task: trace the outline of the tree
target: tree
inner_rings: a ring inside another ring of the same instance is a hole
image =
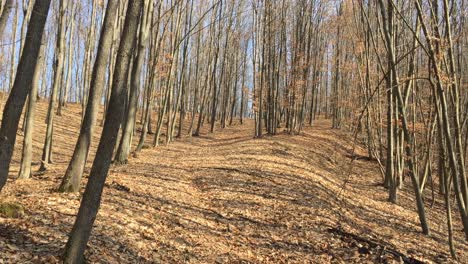
[[[0,129],[0,192],[6,183],[9,171],[10,164],[13,152],[14,145],[16,141],[16,134],[18,127],[20,118],[27,96],[30,92],[32,87],[33,77],[36,66],[40,48],[40,45],[50,5],[50,0],[44,0],[42,1],[36,1],[34,5],[26,36],[25,45],[18,67],[18,72],[21,73],[16,75],[14,83],[6,103],[4,107],[2,121]]]
[[[132,56],[132,50],[135,45],[135,41],[138,24],[141,11],[143,5],[142,0],[128,1],[127,12],[123,31],[118,51],[112,86],[112,90],[105,122],[100,141],[93,164],[88,182],[85,189],[78,214],[74,225],[65,248],[64,259],[64,263],[79,263],[83,262],[83,254],[90,235],[98,211],[105,182],[111,163],[112,157],[123,115],[123,104],[126,92],[126,86],[129,67]]]
[[[5,0],[3,6],[2,10],[1,8],[0,21],[0,36],[3,36],[4,30],[7,24],[8,19],[10,15],[14,8],[14,0]]]
[[[110,55],[113,38],[113,29],[118,7],[117,1],[109,1],[107,8],[103,26],[101,30],[101,35],[95,62],[92,74],[87,106],[76,145],[72,157],[58,191],[65,192],[75,192],[79,191],[81,180],[86,163],[91,143],[92,136],[95,126],[102,94],[106,81],[106,73]]]
[[[144,6],[143,13],[141,17],[140,28],[138,39],[138,44],[131,74],[130,95],[128,101],[127,111],[125,121],[123,125],[123,130],[121,139],[114,162],[121,164],[127,163],[129,152],[130,154],[131,142],[133,135],[137,109],[138,99],[138,91],[140,87],[141,74],[150,31],[152,22],[153,4],[148,1],[144,1]]]
[[[43,66],[42,60],[44,56],[45,44],[43,39],[40,45],[40,49],[33,75],[31,87],[31,90],[28,96],[28,103],[27,110],[25,114],[25,124],[23,146],[20,169],[18,179],[26,179],[30,177],[32,173],[31,169],[32,155],[32,140],[34,128],[34,123],[35,117],[37,96],[38,92],[41,69],[44,65]]]
[[[57,109],[57,115],[62,115],[62,108],[65,107],[68,100],[71,83],[72,68],[73,60],[74,45],[73,37],[74,39],[76,3],[71,2],[71,9],[69,17],[66,23],[71,26],[66,26],[69,37],[68,45],[67,62],[66,73],[64,69],[62,72],[62,83],[59,94],[59,101]]]
[[[57,32],[55,52],[54,67],[54,74],[51,94],[50,94],[48,110],[47,115],[47,126],[45,140],[43,147],[43,151],[40,170],[43,171],[47,169],[48,164],[53,163],[52,154],[53,141],[54,125],[54,119],[55,115],[54,111],[56,104],[57,100],[58,92],[61,86],[62,71],[64,66],[65,46],[66,39],[65,36],[65,30],[66,24],[65,22],[68,0],[60,0],[59,5],[59,20]]]

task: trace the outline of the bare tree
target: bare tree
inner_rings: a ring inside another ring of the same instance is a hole
[[[121,164],[127,163],[128,156],[129,156],[136,118],[138,99],[138,91],[140,87],[141,74],[144,61],[147,44],[149,39],[150,27],[153,21],[152,19],[153,11],[153,4],[148,1],[144,1],[144,6],[143,13],[141,17],[140,28],[138,39],[138,44],[131,74],[131,81],[130,96],[128,102],[126,117],[123,126],[123,130],[121,139],[114,162]]]
[[[41,69],[44,65],[43,66],[42,60],[44,56],[45,44],[43,39],[40,45],[40,50],[38,56],[36,65],[34,70],[30,92],[28,96],[28,101],[27,110],[25,114],[25,124],[23,146],[20,169],[18,179],[26,179],[30,177],[32,173],[31,167],[32,157],[32,140],[33,136],[36,107],[37,96],[38,92]]]
[[[18,70],[21,74],[16,76],[13,86],[4,108],[3,113],[2,121],[0,129],[0,191],[6,183],[7,179],[14,146],[20,118],[27,96],[30,92],[32,87],[33,77],[36,66],[38,56],[45,23],[47,18],[50,4],[50,0],[44,0],[42,1],[36,1],[34,5],[32,14],[26,36],[24,51],[22,55],[18,66]]]
[[[117,1],[109,1],[106,11],[97,53],[92,75],[87,105],[80,131],[73,155],[59,189],[62,192],[79,192],[81,180],[88,156],[92,135],[95,127],[103,89],[106,81],[106,72],[109,60],[113,38],[113,29],[118,7]]]
[[[60,0],[59,14],[58,19],[59,20],[57,32],[54,63],[54,74],[51,94],[50,94],[48,111],[47,114],[47,126],[43,151],[40,170],[43,171],[47,169],[48,164],[53,163],[52,155],[54,127],[54,119],[55,115],[54,111],[56,106],[58,92],[61,86],[61,81],[63,68],[64,64],[65,48],[65,30],[66,24],[65,22],[68,0]]]
[[[7,24],[8,19],[10,15],[14,8],[14,0],[5,0],[3,6],[1,10],[0,19],[0,36],[3,36],[4,31]]]
[[[129,1],[123,32],[118,51],[111,96],[109,103],[106,119],[100,141],[93,164],[88,182],[85,189],[79,211],[74,225],[65,248],[64,259],[64,263],[79,263],[83,262],[83,255],[100,205],[101,197],[105,182],[111,162],[113,153],[122,119],[123,113],[123,103],[126,92],[127,74],[131,59],[132,50],[135,45],[135,40],[141,11],[143,4],[142,0]]]

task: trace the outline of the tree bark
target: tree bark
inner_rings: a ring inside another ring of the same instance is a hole
[[[79,191],[81,180],[86,163],[91,143],[93,133],[95,128],[103,87],[105,87],[107,66],[110,56],[111,47],[113,39],[113,29],[117,12],[118,1],[109,1],[106,11],[97,53],[95,64],[93,69],[88,102],[78,138],[71,160],[59,188],[59,192],[75,192]]]
[[[52,91],[51,90],[49,105],[47,115],[47,124],[45,140],[44,144],[40,170],[42,171],[46,170],[49,163],[52,163],[52,148],[53,142],[54,120],[54,109],[56,105],[58,90],[60,89],[64,60],[65,39],[65,14],[67,7],[68,0],[60,0],[60,8],[59,23],[57,32],[56,47],[55,59],[54,64],[54,75]]]
[[[16,77],[11,91],[4,108],[0,131],[0,191],[6,183],[8,175],[11,160],[16,139],[16,135],[21,115],[28,93],[30,93],[34,72],[36,65],[45,24],[50,5],[50,0],[42,0],[35,3],[26,36],[24,51],[18,66],[18,72],[21,72]]]
[[[140,88],[141,73],[145,56],[145,52],[149,38],[150,26],[152,22],[153,4],[146,0],[144,2],[144,10],[141,19],[139,37],[139,42],[136,56],[133,63],[131,78],[131,82],[130,95],[126,120],[122,128],[123,130],[121,140],[114,161],[119,164],[125,164],[128,162],[128,158],[131,148],[132,138],[134,130],[138,100],[138,91]]]
[[[28,179],[32,174],[31,170],[32,154],[32,139],[34,128],[34,124],[36,108],[37,94],[38,92],[41,69],[44,66],[41,62],[41,60],[44,56],[45,46],[44,39],[40,45],[40,49],[39,54],[37,58],[38,62],[35,67],[31,86],[31,90],[28,96],[28,110],[25,115],[25,124],[23,146],[22,153],[22,157],[21,161],[19,174],[18,179]]]
[[[135,45],[135,39],[140,15],[142,7],[142,0],[129,1],[123,32],[118,51],[116,66],[114,72],[114,80],[112,86],[112,90],[105,122],[102,133],[101,138],[91,172],[83,197],[77,217],[65,248],[64,263],[80,263],[84,262],[83,256],[100,204],[105,181],[111,164],[112,156],[117,139],[124,111],[123,104],[126,95],[127,75],[128,69],[132,56],[132,50]]]
[[[4,31],[6,27],[9,17],[14,8],[14,0],[6,0],[1,14],[0,15],[0,37],[3,36]]]

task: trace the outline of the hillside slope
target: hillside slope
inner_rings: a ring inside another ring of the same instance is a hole
[[[131,159],[128,165],[112,167],[106,186],[101,207],[86,254],[88,262],[107,263],[372,263],[385,263],[401,259],[409,263],[428,262],[450,262],[445,234],[446,228],[443,204],[437,199],[428,214],[432,234],[429,238],[421,235],[409,180],[400,194],[399,206],[386,202],[387,195],[375,162],[362,159],[349,163],[353,139],[344,132],[330,129],[329,121],[322,120],[296,137],[284,134],[260,139],[252,139],[253,124],[238,125],[196,138],[183,138],[167,146],[144,150],[139,156]],[[17,176],[22,136],[18,137],[10,179],[0,197],[0,201],[14,201],[25,206],[25,216],[18,219],[0,218],[0,259],[7,262],[57,263],[79,206],[80,195],[55,193],[65,170],[76,140],[80,119],[80,106],[70,105],[57,121],[54,151],[55,163],[50,170],[42,174],[36,173],[31,180],[13,181]],[[39,111],[34,140],[34,161],[39,161],[43,140],[46,105],[43,101],[39,106]],[[457,249],[462,263],[468,259],[468,246],[460,236],[461,225],[454,213]],[[94,147],[98,139],[100,131],[96,131]],[[358,147],[357,154],[364,154]],[[427,204],[431,202],[429,193]]]

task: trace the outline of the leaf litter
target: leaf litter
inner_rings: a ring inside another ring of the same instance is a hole
[[[350,156],[353,140],[346,132],[329,129],[330,123],[321,119],[313,127],[296,136],[284,134],[256,139],[252,138],[253,124],[238,125],[210,134],[205,131],[201,137],[186,137],[167,146],[144,150],[124,166],[113,166],[107,179],[101,207],[85,255],[89,263],[452,263],[448,251],[443,200],[437,198],[432,209],[427,212],[432,234],[429,238],[421,234],[410,184],[406,182],[397,205],[387,203],[387,191],[380,185],[381,178],[376,161],[356,159],[350,169]],[[62,194],[55,191],[65,171],[77,137],[80,115],[80,107],[71,104],[57,120],[54,147],[54,163],[46,173],[35,173],[30,180],[15,181],[18,172],[22,135],[18,137],[9,181],[0,196],[0,202],[14,202],[23,205],[25,213],[21,218],[0,218],[0,263],[58,263],[79,206],[81,194]],[[46,102],[40,102],[34,140],[34,157],[40,157],[45,125]],[[460,263],[467,262],[468,247],[462,236],[461,223],[454,217],[455,240]],[[84,187],[100,133],[98,128],[93,139],[93,145],[83,181]],[[358,147],[357,154],[364,155],[364,151]],[[33,168],[36,172],[39,164],[34,162]]]

